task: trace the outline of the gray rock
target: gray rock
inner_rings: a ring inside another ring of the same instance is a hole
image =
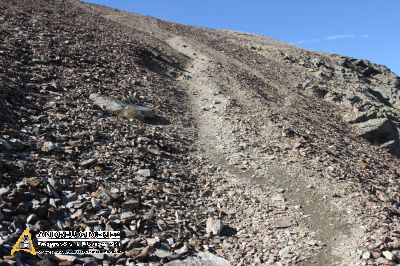
[[[121,220],[130,220],[134,218],[136,216],[131,212],[122,212],[120,216]]]
[[[202,265],[199,259],[198,259],[194,257],[188,257],[184,260],[174,260],[168,263],[164,264],[166,266],[200,266]]]
[[[49,204],[55,208],[57,208],[57,206],[55,202],[54,198],[50,198],[49,200]]]
[[[223,223],[221,219],[214,219],[211,217],[210,216],[207,220],[206,225],[206,231],[208,234],[212,234],[212,235],[216,236],[220,234],[223,228]]]
[[[155,177],[156,175],[156,174],[153,170],[149,169],[139,169],[137,173],[138,175],[138,176],[146,178],[151,177]]]
[[[154,246],[160,242],[160,238],[159,237],[156,237],[152,238],[147,238],[146,241],[148,246]]]
[[[199,252],[197,258],[192,256],[188,257],[184,260],[175,260],[165,264],[167,266],[230,266],[231,264],[225,259],[208,252]]]
[[[101,208],[101,205],[99,200],[93,197],[92,196],[91,201],[92,207],[97,209]]]
[[[222,244],[224,248],[229,249],[230,249],[234,248],[234,244],[231,243],[225,240],[224,240]]]
[[[378,263],[375,265],[390,265],[388,260],[382,257],[380,257],[376,259],[376,263]]]
[[[371,253],[369,251],[365,251],[362,255],[362,259],[365,260],[369,259],[371,257]]]
[[[161,258],[166,258],[172,255],[172,253],[171,252],[160,249],[157,249],[154,253],[155,257],[156,255],[157,257],[163,259]]]
[[[128,104],[124,102],[110,97],[104,96],[102,96],[96,93],[92,93],[94,94],[90,94],[89,99],[92,100],[95,105],[97,105],[103,109],[108,111],[114,113],[118,114],[119,113],[128,107],[128,109],[131,108],[140,113],[143,117],[147,119],[151,119],[155,118],[155,116],[154,111],[148,108],[140,106]]]
[[[270,225],[272,228],[281,229],[287,228],[292,226],[296,223],[290,219],[286,218],[281,218],[283,219],[280,219],[273,221]]]
[[[12,146],[9,143],[9,142],[3,139],[0,139],[0,149],[9,151],[12,150]]]
[[[64,195],[68,201],[73,201],[77,199],[78,197],[76,193],[74,192],[69,191],[65,191],[64,194]]]
[[[112,112],[118,112],[122,110],[126,105],[126,104],[121,101],[114,99],[110,97],[102,96],[96,93],[92,93],[94,94],[90,94],[89,99],[93,101],[94,104],[100,107],[105,110]]]
[[[49,142],[44,142],[44,143],[41,148],[42,151],[45,152],[49,152],[55,149],[55,146],[53,142],[47,141]]]
[[[283,188],[282,188],[278,188],[275,190],[279,193],[283,193],[287,190]]]
[[[374,119],[361,123],[356,124],[359,128],[359,136],[363,137],[372,143],[378,144],[382,144],[392,140],[398,139],[398,131],[395,125],[389,119],[385,118],[381,118],[379,119]]]
[[[38,219],[37,215],[33,214],[32,214],[28,216],[27,221],[28,224],[35,224],[38,220]]]
[[[189,248],[187,244],[184,244],[180,249],[176,250],[175,249],[175,253],[180,254],[186,254],[189,250]]]
[[[198,255],[199,258],[200,256],[202,263],[202,265],[213,266],[230,266],[230,262],[225,259],[208,252],[199,252]]]
[[[394,257],[394,255],[389,251],[383,251],[382,254],[387,260],[392,261]]]
[[[280,257],[284,257],[286,255],[290,252],[291,252],[291,247],[285,247],[281,249],[280,249],[278,253],[278,254]]]
[[[183,261],[185,266],[199,266],[203,265],[201,261],[198,258],[194,257],[188,257]]]
[[[0,190],[0,197],[4,195],[9,193],[10,191],[10,189],[8,188],[1,187]]]

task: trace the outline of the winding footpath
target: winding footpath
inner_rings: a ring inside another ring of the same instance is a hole
[[[223,176],[228,179],[232,178],[252,190],[263,194],[258,197],[268,205],[283,207],[279,214],[282,229],[287,226],[296,225],[303,232],[308,232],[315,237],[315,245],[321,248],[312,251],[310,260],[304,261],[304,265],[347,265],[352,258],[351,251],[356,249],[356,243],[358,232],[350,229],[347,218],[337,207],[332,205],[327,197],[321,193],[324,189],[315,189],[312,178],[307,177],[307,172],[284,165],[272,160],[263,154],[258,147],[262,147],[262,142],[268,142],[268,135],[258,134],[241,127],[241,123],[250,115],[252,110],[243,108],[251,106],[253,110],[263,110],[267,108],[257,99],[257,95],[241,90],[239,82],[220,71],[220,58],[212,58],[200,48],[192,45],[180,37],[173,37],[166,42],[179,52],[191,58],[191,63],[186,70],[187,74],[180,78],[180,86],[186,89],[189,96],[192,110],[197,121],[198,129],[197,152],[200,156],[205,156],[215,163],[215,167],[220,167]],[[261,134],[264,127],[262,119],[257,120],[253,119],[251,128],[257,128]],[[301,248],[304,243],[285,244],[290,248]],[[264,227],[265,231],[259,231],[266,236],[272,234]],[[273,233],[279,239],[279,225]],[[257,138],[257,145],[247,145]],[[297,241],[302,241],[299,237]]]

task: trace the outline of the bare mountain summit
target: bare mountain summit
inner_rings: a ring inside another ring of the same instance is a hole
[[[399,176],[400,78],[384,66],[360,59],[301,49],[276,40],[254,34],[181,25],[109,8],[67,0],[2,0],[0,7],[0,265],[241,265],[395,265],[400,260],[400,199]],[[32,255],[22,251],[10,256],[12,247],[27,226],[33,236],[45,230],[84,231],[112,230],[121,232],[121,252],[116,254],[68,255]]]

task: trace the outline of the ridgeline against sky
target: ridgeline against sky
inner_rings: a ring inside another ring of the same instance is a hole
[[[386,65],[393,71],[400,75],[400,54],[398,50],[400,46],[400,36],[398,32],[400,24],[398,17],[398,10],[400,10],[400,1],[393,0],[378,2],[370,0],[363,1],[359,0],[351,1],[342,0],[329,2],[316,0],[304,1],[285,0],[281,1],[234,1],[226,0],[214,1],[210,0],[198,1],[173,0],[169,1],[148,0],[144,1],[104,0],[88,0],[91,2],[181,23],[216,28],[230,29],[261,34],[288,42],[303,48],[326,51],[370,60],[376,63]]]

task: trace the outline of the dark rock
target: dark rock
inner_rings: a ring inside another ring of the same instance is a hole
[[[27,146],[27,145],[18,139],[11,139],[10,141],[9,139],[9,144],[11,145],[13,149],[17,151],[21,151],[25,149]]]
[[[8,141],[3,139],[0,139],[0,150],[4,150],[8,151],[12,150],[12,147]]]

